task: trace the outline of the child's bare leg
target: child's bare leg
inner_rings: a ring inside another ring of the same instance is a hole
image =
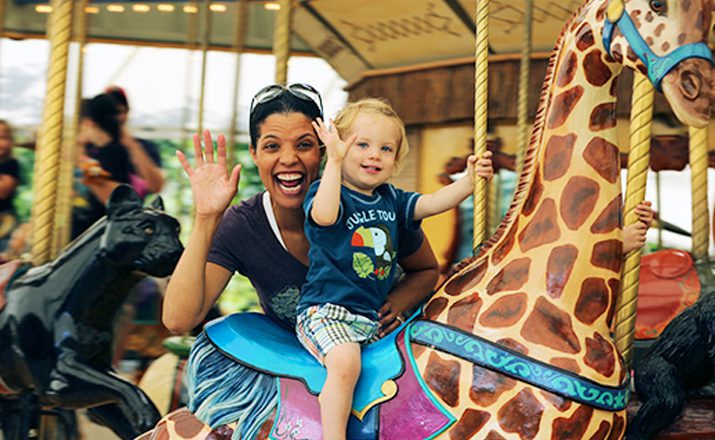
[[[361,367],[360,346],[356,343],[345,343],[337,346],[330,350],[325,357],[324,361],[327,371],[327,378],[319,398],[321,409],[321,415],[324,440],[344,440],[346,436],[347,424],[351,409],[354,389],[360,374]]]

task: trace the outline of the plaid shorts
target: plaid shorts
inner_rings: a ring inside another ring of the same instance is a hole
[[[351,342],[365,344],[378,340],[379,323],[362,315],[352,313],[344,307],[329,303],[312,306],[303,311],[297,318],[296,332],[298,339],[305,348],[322,364],[324,356],[333,348],[338,345]]]

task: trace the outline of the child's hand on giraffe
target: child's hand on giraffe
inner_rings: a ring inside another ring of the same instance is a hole
[[[475,155],[470,155],[467,160],[467,173],[470,177],[474,184],[474,175],[490,181],[494,175],[494,171],[491,159],[492,155],[492,151],[485,151],[479,159],[477,160]]]
[[[341,139],[334,125],[333,120],[330,120],[330,126],[326,126],[324,122],[321,118],[318,118],[314,121],[312,121],[312,125],[318,136],[325,146],[328,159],[339,162],[344,158],[348,150],[354,143],[357,138],[357,134],[353,134],[346,143]]]
[[[654,212],[652,208],[652,203],[649,201],[641,201],[637,206],[635,210],[635,214],[637,215],[639,221],[646,225],[648,228],[651,226],[654,219]]]
[[[652,223],[654,216],[652,208],[652,203],[649,201],[643,201],[638,204],[635,210],[635,213],[638,219],[635,223],[625,226],[623,230],[623,252],[626,253],[641,248],[646,242],[646,238],[647,232]]]
[[[643,222],[639,221],[638,222],[628,225],[623,228],[623,252],[624,254],[643,247],[646,241],[646,236],[648,228]]]

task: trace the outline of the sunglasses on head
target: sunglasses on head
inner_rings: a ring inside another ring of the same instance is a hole
[[[321,118],[323,115],[323,108],[322,99],[319,92],[310,85],[302,83],[294,83],[289,85],[277,84],[273,84],[265,87],[255,94],[251,102],[249,114],[253,113],[255,106],[269,102],[279,97],[285,92],[287,92],[304,101],[315,103],[319,108]]]

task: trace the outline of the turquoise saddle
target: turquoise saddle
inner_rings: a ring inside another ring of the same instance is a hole
[[[205,331],[210,341],[222,352],[241,363],[262,372],[276,376],[293,378],[302,381],[310,393],[318,395],[321,391],[326,378],[326,370],[299,342],[294,333],[282,328],[265,315],[256,313],[236,313],[206,324]],[[362,348],[362,371],[354,395],[353,412],[360,420],[370,408],[395,396],[397,392],[397,386],[394,380],[404,373],[404,364],[397,347],[396,339],[400,329],[377,341]]]

